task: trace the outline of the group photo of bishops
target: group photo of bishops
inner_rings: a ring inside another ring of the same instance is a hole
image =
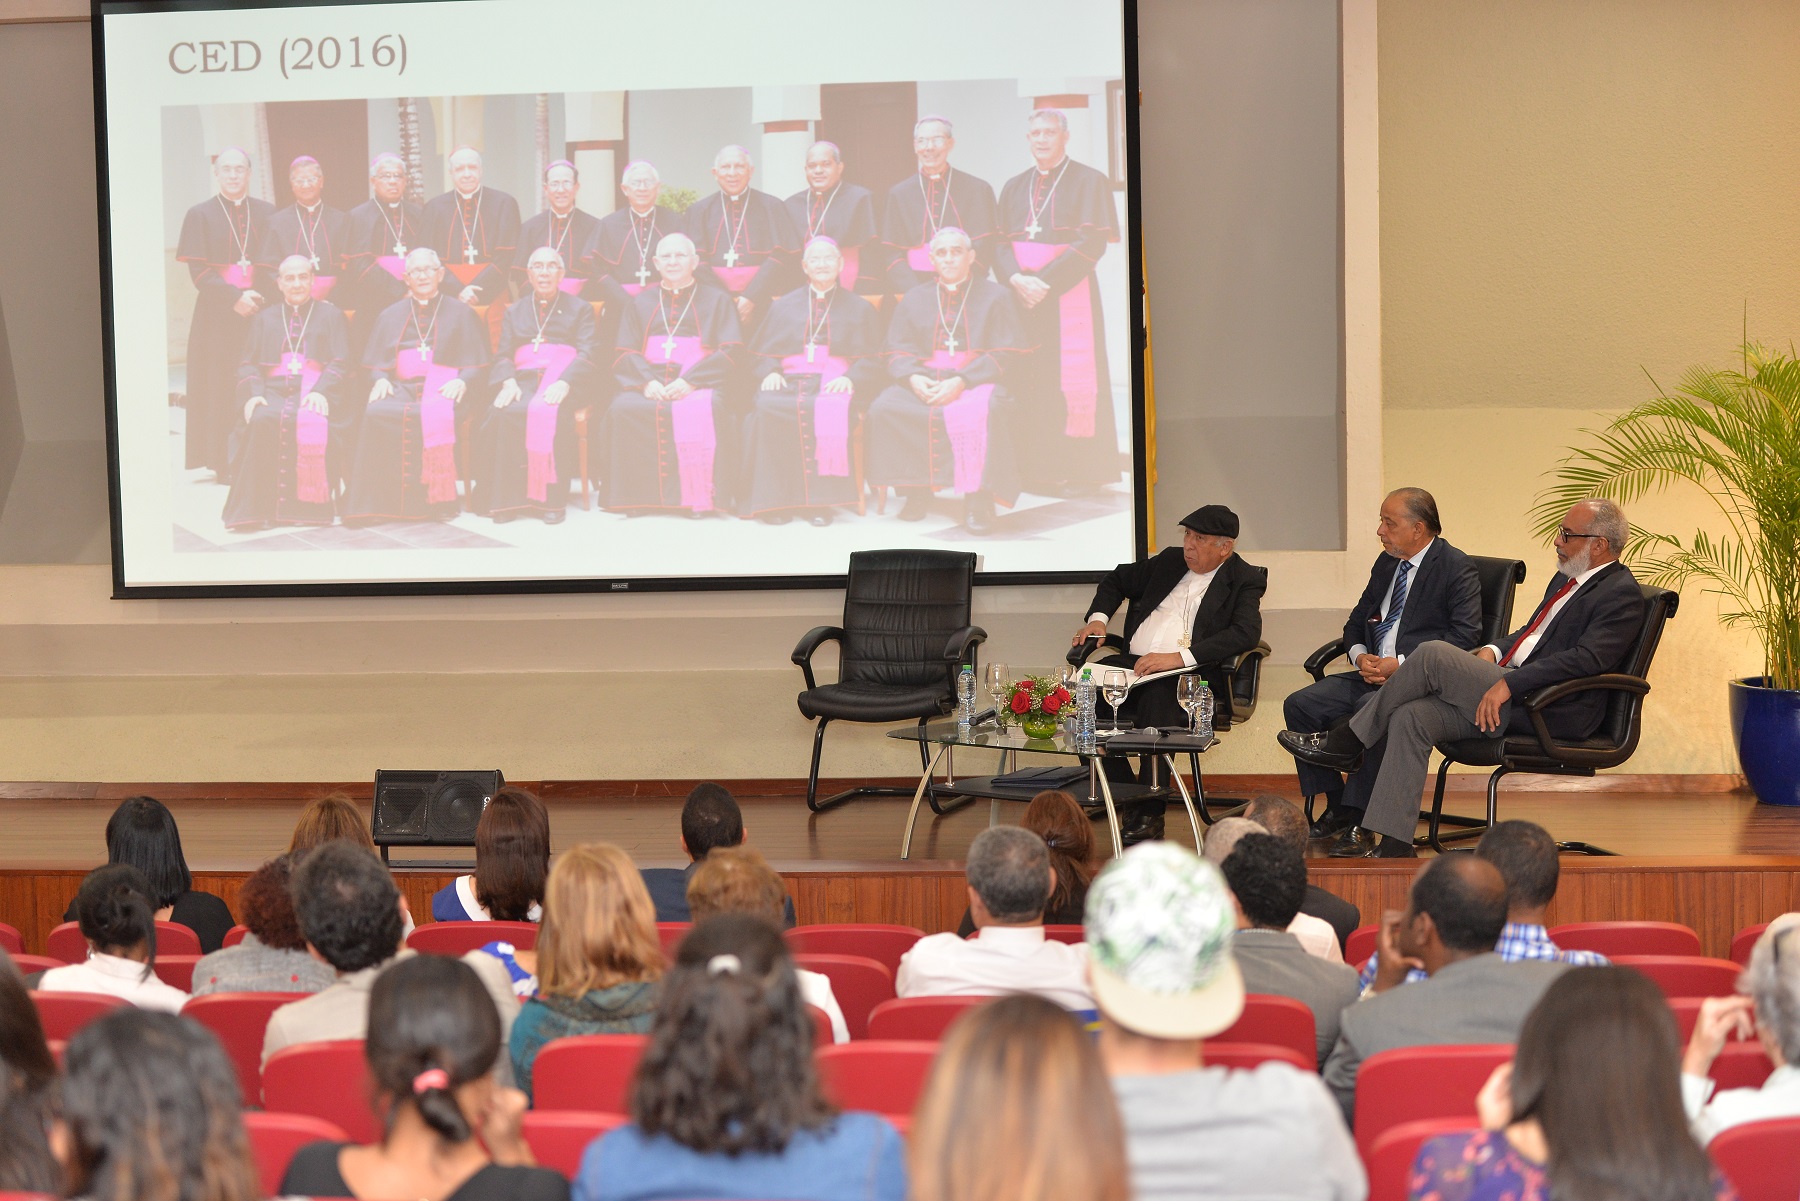
[[[857,547],[972,538],[1040,538],[1129,521],[1132,489],[1128,266],[1122,246],[1125,193],[1107,80],[1082,91],[1038,96],[1013,79],[942,82],[273,103],[164,109],[171,469],[177,549],[440,549],[603,544],[650,518],[741,521],[752,538],[768,527],[843,531]]]

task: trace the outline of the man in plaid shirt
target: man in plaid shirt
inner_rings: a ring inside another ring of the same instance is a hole
[[[1496,823],[1480,838],[1474,854],[1493,863],[1505,881],[1508,899],[1508,920],[1494,948],[1505,961],[1552,960],[1575,966],[1605,966],[1608,962],[1605,956],[1593,951],[1560,949],[1548,936],[1544,923],[1546,911],[1555,894],[1559,877],[1559,862],[1555,842],[1544,828],[1528,821],[1515,820]],[[1380,947],[1361,967],[1360,982],[1364,991],[1382,991],[1376,984],[1381,953]],[[1427,978],[1415,964],[1400,982],[1409,983]],[[1391,939],[1384,928],[1383,940],[1391,946]]]

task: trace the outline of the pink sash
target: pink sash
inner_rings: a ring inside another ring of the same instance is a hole
[[[953,485],[956,491],[966,494],[980,490],[984,479],[987,444],[989,405],[994,385],[967,386],[956,400],[939,408],[951,447],[953,462]],[[975,357],[974,352],[960,351],[954,354],[939,349],[925,362],[928,367],[953,373],[958,371]]]
[[[544,392],[559,379],[576,357],[576,348],[567,344],[547,343],[535,349],[528,341],[514,352],[515,370],[536,370],[541,372],[538,385],[528,402],[525,439],[527,460],[527,497],[542,504],[547,500],[547,485],[557,482],[554,460],[554,441],[558,417],[558,407],[540,402]]]
[[[377,266],[393,277],[396,281],[404,283],[405,271],[404,259],[398,256],[390,255],[378,256],[375,261]]]
[[[697,512],[713,509],[713,472],[717,445],[713,417],[711,389],[699,388],[680,400],[669,403],[678,467],[681,505]],[[644,354],[653,365],[676,363],[685,371],[705,357],[707,351],[699,337],[673,337],[673,350],[665,352],[664,345],[672,339],[660,336],[646,338]]]
[[[841,250],[841,258],[842,262],[839,278],[839,284],[847,290],[853,289],[859,274],[859,247],[853,247]]]
[[[916,272],[936,277],[936,268],[928,245],[921,245],[910,248],[907,252],[907,260],[910,267]]]
[[[561,291],[572,296],[579,296],[586,282],[585,278],[565,276],[559,285]]]
[[[634,283],[622,283],[621,286],[628,295],[635,296],[641,292],[647,285]]]
[[[1098,386],[1090,289],[1084,279],[1058,297],[1060,320],[1060,383],[1066,402],[1065,436],[1085,439],[1094,436]],[[1014,240],[1013,245],[1021,269],[1034,274],[1069,249],[1067,245]]]
[[[248,290],[253,287],[253,271],[248,271],[234,263],[229,265],[218,268],[220,276],[229,284],[240,289]]]
[[[720,280],[734,296],[744,292],[759,268],[755,266],[739,266],[735,267],[715,266],[713,270]]]
[[[477,277],[486,269],[486,264],[452,263],[444,264],[451,274],[464,286],[472,285]]]
[[[825,391],[823,385],[847,375],[848,360],[831,356],[827,344],[815,346],[814,360],[809,362],[805,354],[785,356],[782,362],[783,375],[814,374],[819,376],[820,389],[813,402],[814,455],[816,472],[819,476],[848,477],[848,418],[850,393]]]
[[[322,373],[322,365],[315,360],[303,359],[299,368],[300,384],[296,413],[296,492],[299,500],[308,503],[324,503],[330,498],[326,470],[326,450],[330,424],[326,416],[304,406],[304,398],[315,390]],[[265,378],[285,377],[291,379],[295,373],[291,356],[283,354],[278,365],[263,368]]]
[[[313,279],[311,294],[313,300],[326,300],[337,282],[337,277],[328,275],[322,276],[315,275]]]
[[[456,499],[456,473],[454,457],[455,431],[455,404],[440,390],[458,375],[457,368],[424,360],[416,348],[400,350],[397,357],[397,375],[403,380],[424,379],[420,391],[420,416],[423,442],[422,481],[426,485],[428,503],[446,503]]]

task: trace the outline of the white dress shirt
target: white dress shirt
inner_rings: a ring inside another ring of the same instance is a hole
[[[795,968],[800,992],[804,1002],[823,1011],[830,1020],[834,1043],[847,1043],[850,1039],[845,1018],[837,1001],[828,976],[801,968]]]
[[[934,996],[988,996],[1030,992],[1071,1010],[1091,1010],[1096,1007],[1087,980],[1087,949],[1085,944],[1068,944],[1046,938],[1043,926],[986,926],[966,940],[953,933],[929,934],[901,958],[895,989],[899,997]]]
[[[1534,631],[1528,636],[1522,639],[1516,651],[1506,666],[1515,667],[1522,665],[1529,657],[1556,619],[1582,587],[1596,574],[1611,563],[1590,568],[1575,578],[1575,587],[1571,588],[1553,605]],[[1494,644],[1487,644],[1487,648],[1494,651],[1497,662],[1505,658],[1505,650]]]
[[[1395,658],[1403,664],[1404,657],[1396,653],[1397,639],[1400,626],[1404,620],[1404,606],[1401,621],[1397,621],[1386,631],[1374,653],[1383,658]],[[1403,561],[1412,565],[1408,575],[1408,599],[1417,580],[1418,573],[1424,558],[1436,538],[1432,538],[1414,555]],[[1392,599],[1394,584],[1400,574],[1397,566],[1377,611],[1379,620],[1386,620]],[[1370,653],[1370,649],[1366,644],[1358,643],[1349,648],[1347,655],[1353,666],[1360,655]]]
[[[1178,653],[1186,666],[1192,667],[1196,663],[1190,649],[1180,645],[1180,639],[1191,636],[1194,618],[1219,568],[1201,575],[1189,570],[1159,605],[1138,627],[1129,644],[1129,653],[1139,656],[1152,653]],[[1107,623],[1111,615],[1102,613],[1090,614],[1089,622]]]
[[[1342,949],[1334,928],[1321,918],[1303,913],[1298,913],[1285,932],[1293,935],[1307,953],[1329,962],[1344,963]]]
[[[1716,1083],[1709,1078],[1681,1074],[1681,1086],[1684,1104],[1697,1140],[1704,1145],[1728,1128],[1753,1121],[1800,1116],[1800,1069],[1789,1064],[1775,1068],[1760,1088],[1737,1088],[1716,1092]]]
[[[143,962],[91,951],[86,962],[45,970],[36,989],[46,992],[80,992],[104,994],[119,997],[140,1008],[174,1013],[179,1011],[188,999],[188,994],[164,982]]]

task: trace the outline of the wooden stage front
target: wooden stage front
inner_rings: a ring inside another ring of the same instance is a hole
[[[1736,929],[1800,906],[1800,811],[1757,805],[1747,792],[1722,791],[1718,778],[1604,777],[1594,782],[1526,777],[1501,793],[1501,815],[1539,821],[1560,839],[1586,841],[1620,853],[1618,858],[1567,856],[1552,922],[1632,918],[1679,921],[1698,930],[1707,953],[1723,956]],[[0,785],[0,920],[19,927],[34,952],[64,913],[85,871],[104,859],[104,823],[120,799],[137,794],[156,795],[175,811],[198,887],[234,901],[244,876],[262,860],[284,850],[302,804],[336,787],[329,784],[21,784]],[[803,806],[803,782],[788,780],[723,781],[740,798],[750,839],[787,878],[801,922],[904,922],[932,932],[956,927],[966,905],[960,858],[990,815],[982,801],[942,818],[923,810],[910,862],[897,858],[907,799],[866,799],[815,817]],[[616,842],[644,866],[680,866],[677,817],[690,782],[547,781],[520,783],[543,796],[551,811],[554,850],[593,839]],[[1416,863],[1314,859],[1309,861],[1313,881],[1359,905],[1366,922],[1401,904]],[[400,851],[395,865],[416,917],[426,917],[430,894],[456,874],[454,870],[406,867]],[[1207,781],[1213,795],[1292,794],[1292,777],[1224,777]],[[1463,779],[1451,795],[1450,811],[1479,814],[1484,798]],[[1191,845],[1187,822],[1171,807],[1169,837]],[[437,860],[473,857],[467,850],[442,848],[421,852]],[[372,787],[366,783],[342,786],[367,810]],[[1001,820],[1016,821],[1021,808],[1008,805]]]

